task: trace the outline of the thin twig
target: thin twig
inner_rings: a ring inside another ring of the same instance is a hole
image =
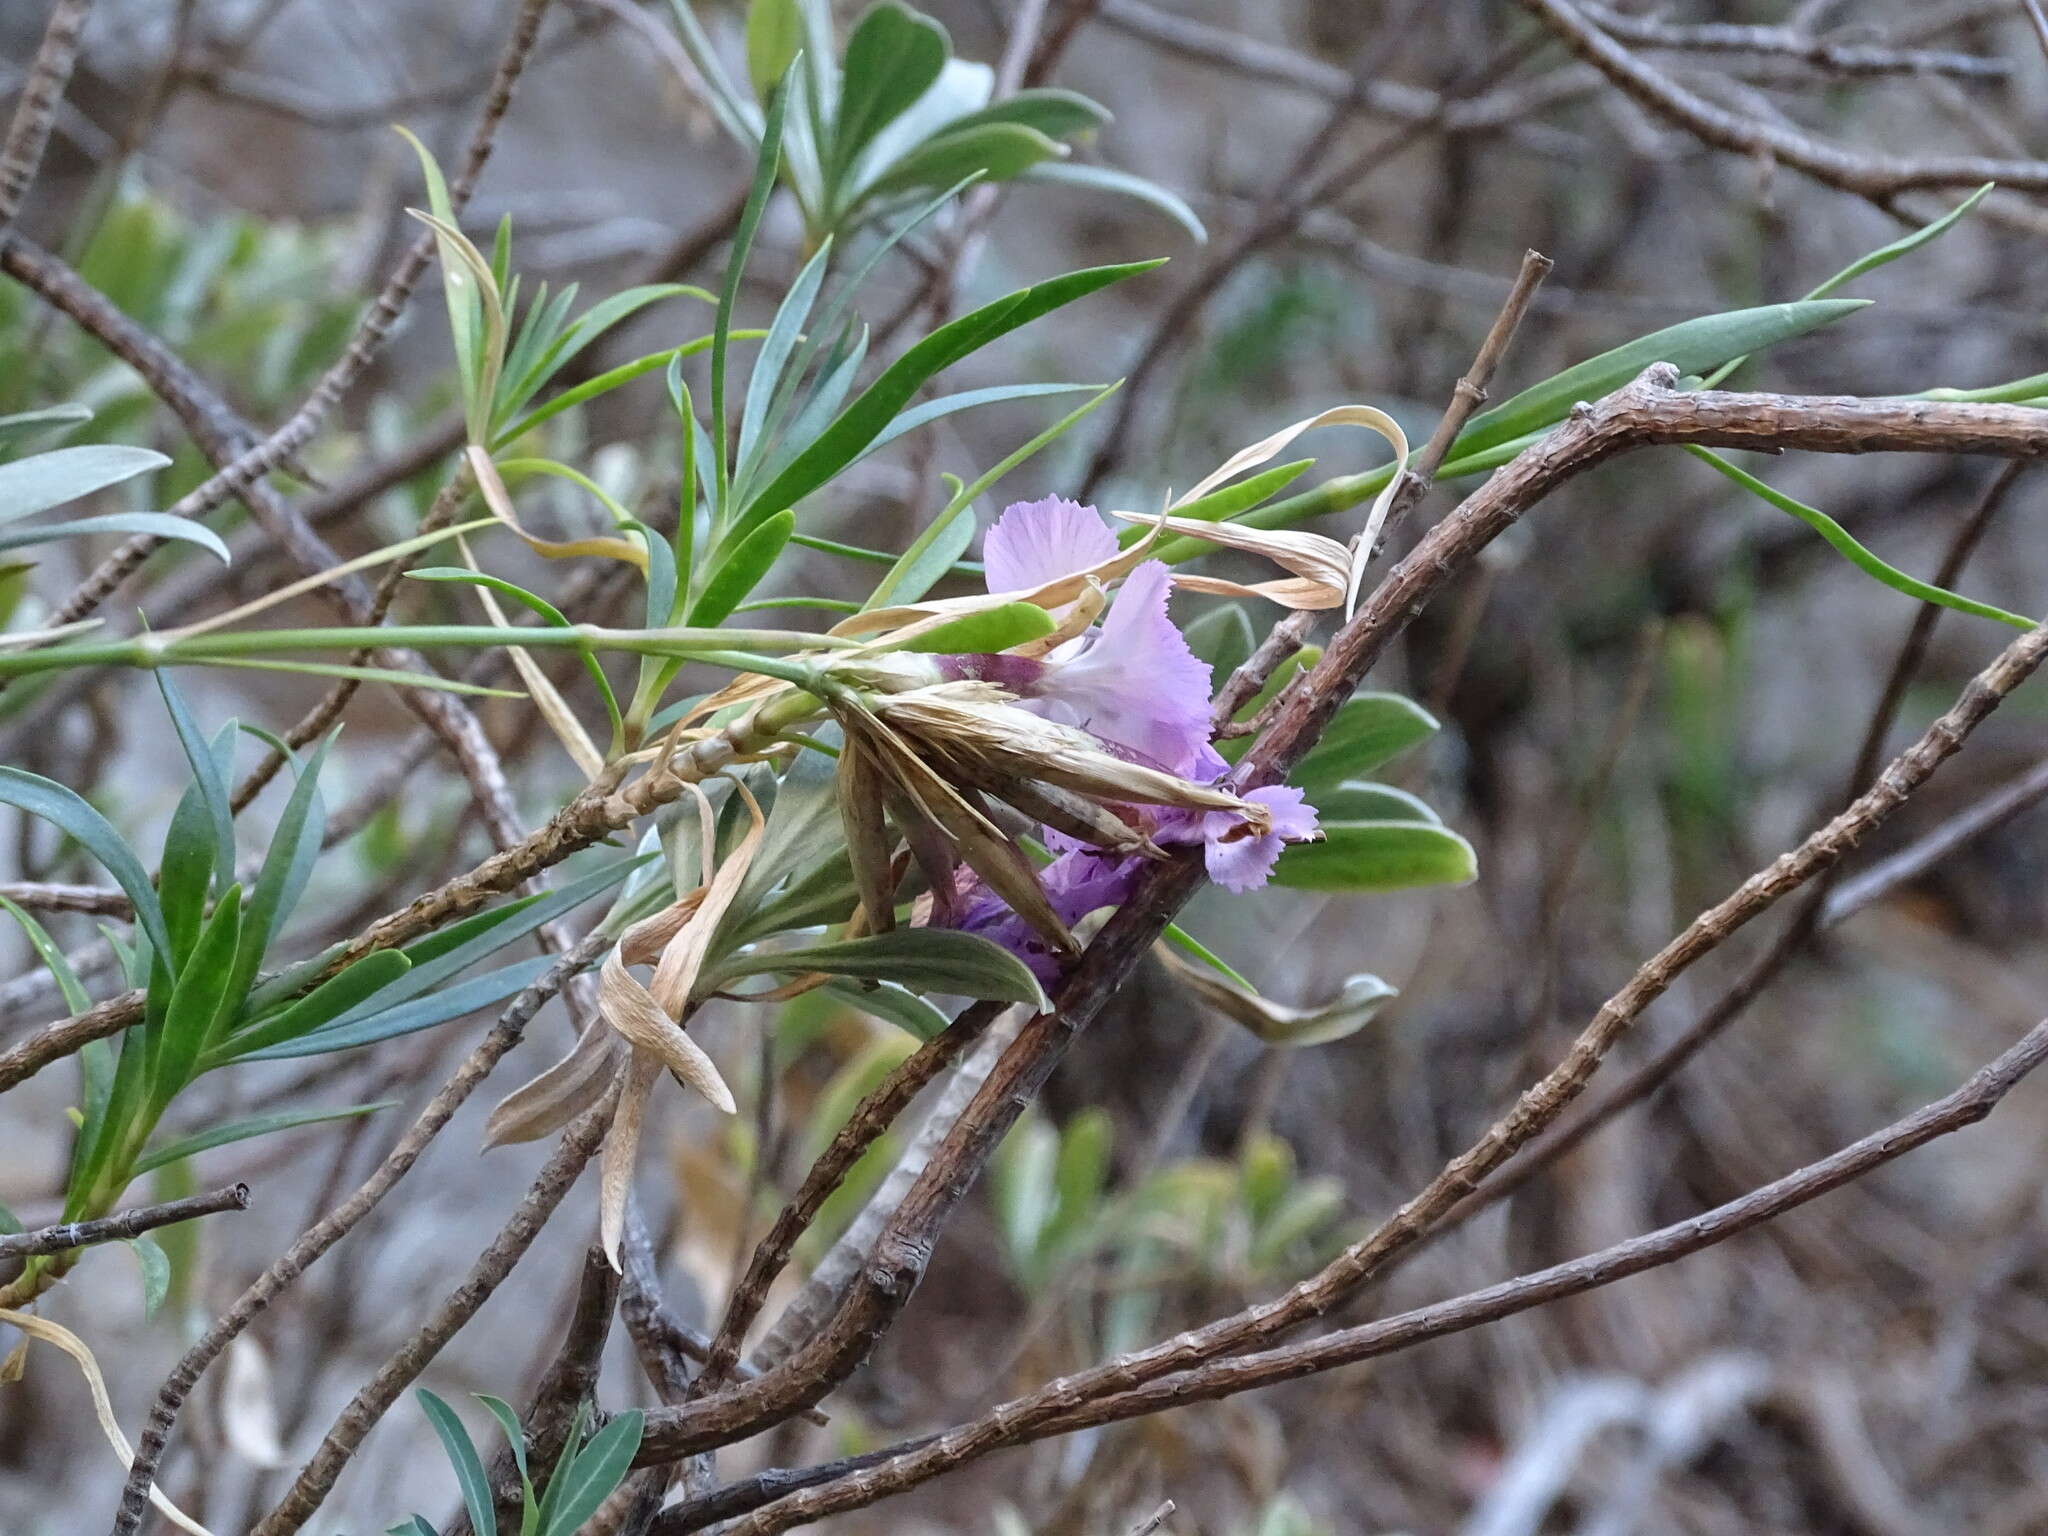
[[[434,236],[426,231],[413,242],[392,272],[342,354],[319,379],[308,397],[286,422],[228,463],[169,509],[172,515],[198,517],[243,494],[312,440],[326,416],[368,368],[433,258]],[[523,0],[457,174],[449,188],[450,202],[459,214],[475,190],[551,0]],[[140,534],[117,548],[58,608],[50,623],[58,626],[90,615],[162,541]]]
[[[0,231],[12,223],[38,171],[59,104],[72,73],[92,0],[56,0],[35,58],[30,68],[4,141],[0,143]]]
[[[597,959],[610,944],[609,937],[598,931],[569,952],[509,1004],[496,1023],[437,1092],[375,1170],[345,1201],[307,1230],[240,1295],[235,1302],[182,1357],[156,1396],[136,1452],[114,1530],[116,1536],[133,1536],[147,1507],[146,1496],[179,1411],[203,1373],[262,1312],[318,1259],[365,1218],[405,1175],[478,1085],[522,1037],[527,1024],[575,971]]]
[[[137,1207],[95,1220],[67,1223],[15,1234],[0,1234],[0,1261],[54,1254],[113,1241],[124,1241],[157,1228],[221,1212],[246,1210],[251,1195],[247,1184],[239,1184],[159,1204]]]
[[[463,1281],[351,1399],[277,1507],[253,1528],[250,1536],[290,1536],[316,1511],[368,1433],[442,1349],[508,1277],[602,1143],[618,1103],[623,1077],[615,1078],[610,1091],[569,1125],[517,1209],[477,1260]]]
[[[1668,1264],[1774,1219],[1932,1141],[1984,1120],[2018,1083],[2048,1059],[2048,1020],[2043,1021],[1956,1091],[1817,1162],[1698,1216],[1558,1265],[1440,1303],[1285,1347],[1223,1360],[1117,1395],[1073,1404],[1055,1417],[1026,1425],[1015,1421],[1013,1402],[871,1469],[770,1504],[728,1530],[728,1536],[767,1536],[845,1509],[861,1507],[995,1449],[1227,1396],[1370,1359],[1483,1325]]]
[[[1980,418],[1964,423],[1918,401],[1908,410],[1873,401],[1673,392],[1676,371],[1660,364],[1598,404],[1582,406],[1561,426],[1506,467],[1428,534],[1389,574],[1331,645],[1294,700],[1240,763],[1237,782],[1250,786],[1284,776],[1411,617],[1489,542],[1559,484],[1631,447],[1680,440],[1860,451],[1947,444],[1981,451],[2009,435]],[[715,1446],[817,1401],[852,1369],[898,1312],[922,1273],[936,1232],[1004,1132],[1135,962],[1200,883],[1199,867],[1178,859],[1152,866],[1055,993],[1055,1010],[1027,1023],[909,1194],[834,1316],[774,1371],[697,1403],[650,1413],[641,1458],[665,1461]],[[1634,1017],[1684,968],[1836,858],[1916,787],[2041,659],[2048,637],[2036,629],[2012,646],[1881,780],[1871,796],[1690,925],[1596,1016],[1570,1054],[1503,1119],[1375,1234],[1285,1297],[1083,1376],[1092,1390],[1115,1391],[1263,1341],[1346,1296],[1392,1254],[1412,1244],[1465,1192],[1566,1108]]]

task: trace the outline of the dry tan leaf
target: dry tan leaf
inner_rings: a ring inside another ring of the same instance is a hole
[[[736,1101],[711,1060],[644,987],[625,969],[616,946],[600,968],[599,1007],[605,1021],[639,1051],[650,1054],[687,1086],[692,1087],[727,1114],[736,1112]]]
[[[892,859],[892,841],[885,821],[885,798],[882,776],[868,747],[851,736],[844,742],[835,775],[834,787],[850,860],[860,898],[864,930],[877,933],[889,932],[895,927],[895,882]]]
[[[496,521],[503,523],[537,553],[551,559],[598,556],[621,560],[645,572],[648,557],[643,547],[635,540],[614,536],[600,536],[564,541],[549,540],[531,533],[518,522],[509,493],[495,464],[483,447],[472,443],[465,451],[466,459],[476,479],[481,495]]]
[[[626,1074],[623,1090],[600,1154],[600,1242],[615,1271],[621,1269],[619,1253],[646,1104],[662,1066],[656,1056],[635,1050],[621,1070]]]
[[[1176,574],[1174,584],[1185,589],[1222,595],[1260,597],[1297,609],[1315,610],[1338,607],[1344,600],[1351,578],[1352,555],[1345,545],[1324,535],[1296,530],[1268,530],[1227,522],[1116,512],[1121,519],[1155,525],[1162,530],[1260,556],[1293,573],[1295,580],[1244,584],[1213,578]]]
[[[501,1145],[529,1142],[556,1132],[599,1099],[610,1082],[623,1049],[619,1037],[601,1023],[583,1031],[570,1051],[552,1066],[506,1096],[492,1109],[484,1130],[482,1149],[488,1150]]]
[[[76,1335],[57,1324],[24,1311],[0,1308],[0,1324],[12,1325],[30,1338],[51,1344],[74,1358],[85,1378],[99,1425],[124,1469],[131,1466],[135,1456],[116,1419],[102,1373],[90,1348]],[[152,1483],[148,1493],[150,1504],[189,1536],[212,1536],[208,1529],[184,1514]]]
[[[603,757],[552,681],[524,646],[507,646],[509,656],[538,711],[588,782],[595,779],[605,770]],[[508,620],[493,590],[481,583],[473,588],[491,622],[501,628],[508,627]],[[481,571],[465,539],[457,539],[457,547],[466,565],[473,571]]]
[[[673,1017],[680,1017],[687,1007],[711,940],[741,887],[765,831],[765,818],[755,798],[741,779],[730,780],[746,805],[753,823],[748,832],[707,881],[698,910],[663,950],[649,989],[656,1002]],[[710,868],[712,840],[706,836],[706,869]],[[693,784],[702,805],[708,808],[708,798]]]
[[[959,617],[1012,603],[1030,603],[1053,612],[1084,597],[1091,587],[1100,587],[1127,574],[1146,558],[1158,531],[1150,530],[1139,542],[1096,564],[1030,588],[936,600],[873,610],[847,617],[828,632],[836,636],[878,636],[877,644],[897,645]]]
[[[621,937],[618,947],[625,965],[654,965],[670,941],[697,910],[704,897],[704,890],[700,887],[658,912],[630,926]]]
[[[915,801],[923,814],[942,829],[963,862],[967,863],[1019,916],[1054,947],[1072,955],[1080,947],[1045,895],[1032,865],[1014,841],[957,788],[942,777],[887,726],[865,711],[851,712],[842,720],[850,739],[859,731],[884,766],[885,772],[904,796]]]

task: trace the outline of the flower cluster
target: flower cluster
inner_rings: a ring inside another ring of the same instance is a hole
[[[1217,789],[1229,766],[1210,744],[1210,669],[1193,652],[1167,610],[1173,579],[1165,563],[1150,559],[1130,570],[1101,623],[1038,658],[1012,654],[939,657],[940,675],[953,682],[991,684],[1014,698],[1013,709],[1084,734],[1109,757],[1193,787]],[[1058,854],[1035,882],[1062,929],[1127,898],[1145,861],[1166,845],[1201,845],[1210,879],[1233,892],[1264,886],[1285,844],[1317,836],[1317,816],[1298,789],[1268,786],[1215,806],[1165,794],[1107,802],[1120,824],[1147,846],[1041,816],[1043,841]],[[1103,566],[1117,555],[1116,537],[1094,509],[1057,497],[1009,506],[985,538],[984,564],[990,592],[1037,589],[1072,572]],[[1044,978],[1055,973],[1057,944],[1044,927],[981,875],[961,871],[935,916],[1000,943],[1025,959]]]

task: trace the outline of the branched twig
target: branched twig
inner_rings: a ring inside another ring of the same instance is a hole
[[[279,1504],[252,1529],[251,1536],[290,1536],[317,1510],[341,1472],[369,1432],[441,1350],[507,1278],[601,1144],[610,1125],[623,1079],[616,1078],[606,1094],[567,1127],[524,1199],[463,1280],[349,1402]]]
[[[0,1261],[54,1254],[113,1241],[124,1241],[157,1228],[221,1212],[247,1209],[251,1192],[246,1184],[239,1184],[159,1204],[137,1207],[95,1220],[67,1223],[15,1234],[0,1234]]]
[[[1975,187],[1993,181],[2012,191],[2048,192],[2048,162],[1964,156],[1929,156],[1911,159],[1860,155],[1773,121],[1741,116],[1703,98],[1637,56],[1566,0],[1519,0],[1522,4],[1575,53],[1641,106],[1711,146],[1742,155],[1779,162],[1832,187],[1882,202],[1914,190]]]
[[[1025,1426],[1011,1422],[1011,1403],[879,1466],[780,1500],[729,1529],[729,1536],[767,1536],[841,1510],[863,1506],[994,1449],[1217,1398],[1337,1368],[1483,1325],[1668,1264],[1776,1218],[1933,1140],[1984,1120],[2021,1080],[2048,1059],[2048,1021],[2044,1021],[1955,1092],[1813,1164],[1703,1214],[1585,1256],[1441,1303],[1290,1346],[1223,1360],[1113,1396],[1073,1402],[1053,1417]],[[689,1529],[679,1523],[663,1532]]]
[[[368,367],[433,257],[433,235],[422,233],[401,258],[342,355],[322,376],[304,403],[285,423],[231,461],[169,509],[172,514],[197,518],[237,496],[242,496],[311,440],[328,413]],[[531,53],[550,0],[523,0],[459,170],[450,187],[451,204],[459,213],[475,190],[520,76]],[[50,623],[60,625],[88,616],[162,541],[140,534],[120,546],[60,605]]]
[[[1852,905],[1835,904],[1841,868],[1837,863],[1815,879],[1789,923],[1767,951],[1685,1029],[1617,1081],[1605,1095],[1536,1146],[1512,1168],[1474,1192],[1453,1215],[1459,1222],[1506,1198],[1559,1161],[1603,1125],[1652,1094],[1748,1010],[1823,928],[1833,925],[1895,885],[1905,874],[1887,875],[1882,885],[1855,882],[1862,897]],[[1922,603],[1907,632],[1874,708],[1839,800],[1850,803],[1871,784],[1881,763],[1884,743],[1924,658],[1943,608]],[[2016,459],[2001,472],[1953,540],[1934,579],[1937,586],[1952,587],[2026,465]]]
[[[2048,452],[2048,427],[2032,413],[1925,403],[1672,391],[1676,373],[1661,364],[1598,404],[1587,406],[1504,469],[1425,536],[1365,602],[1239,769],[1238,782],[1253,786],[1283,778],[1409,619],[1491,541],[1549,492],[1583,470],[1634,447],[1673,441],[1859,452],[1902,449]],[[728,1442],[819,1400],[862,1359],[914,1289],[940,1226],[1015,1116],[1200,881],[1199,868],[1185,859],[1153,866],[1055,993],[1055,1011],[1027,1023],[906,1199],[835,1315],[788,1359],[756,1381],[650,1416],[642,1459],[666,1460]],[[1390,1253],[1410,1244],[1470,1186],[1568,1106],[1621,1030],[1680,970],[1835,858],[1924,778],[2040,659],[2044,632],[2034,630],[2015,645],[1881,782],[1873,797],[1697,921],[1602,1011],[1572,1054],[1509,1115],[1379,1233],[1285,1299],[1138,1356],[1098,1379],[1099,1390],[1112,1391],[1198,1363],[1213,1351],[1251,1346],[1347,1294]]]
[[[411,1168],[477,1086],[522,1037],[526,1025],[577,969],[594,961],[609,946],[609,938],[597,932],[569,952],[510,1003],[492,1030],[477,1044],[366,1181],[330,1213],[299,1236],[185,1354],[157,1394],[136,1452],[114,1530],[116,1536],[133,1536],[147,1507],[146,1494],[182,1405],[206,1369],[225,1351],[231,1342],[314,1262],[365,1218]]]

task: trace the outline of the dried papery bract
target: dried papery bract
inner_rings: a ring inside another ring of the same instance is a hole
[[[631,1047],[620,1105],[602,1154],[600,1227],[603,1247],[617,1269],[626,1203],[646,1102],[663,1067],[727,1114],[736,1112],[736,1101],[712,1061],[681,1027],[711,940],[742,885],[765,830],[765,817],[747,786],[735,778],[734,787],[746,805],[753,825],[723,862],[715,862],[716,818],[708,798],[696,784],[687,785],[700,807],[705,884],[667,910],[632,927],[607,957],[600,970],[599,1007],[602,1017]],[[650,985],[644,987],[626,968],[653,958],[656,972]]]
[[[1111,515],[1262,556],[1294,573],[1296,579],[1243,585],[1214,578],[1176,576],[1176,584],[1189,590],[1224,595],[1261,597],[1299,610],[1344,607],[1347,619],[1356,602],[1359,584],[1406,468],[1410,449],[1404,432],[1392,417],[1374,407],[1352,404],[1333,408],[1296,422],[1240,450],[1156,516],[1118,511]],[[1349,547],[1325,536],[1294,531],[1257,529],[1219,522],[1174,518],[1170,514],[1197,501],[1237,475],[1268,462],[1299,436],[1320,426],[1361,426],[1383,437],[1396,451],[1394,474],[1370,506],[1363,530]]]
[[[1345,544],[1324,535],[1296,530],[1267,530],[1226,522],[1116,511],[1114,516],[1261,557],[1293,573],[1291,578],[1248,583],[1176,572],[1173,583],[1181,589],[1213,595],[1262,598],[1296,610],[1334,609],[1345,602],[1352,578],[1353,554]]]

